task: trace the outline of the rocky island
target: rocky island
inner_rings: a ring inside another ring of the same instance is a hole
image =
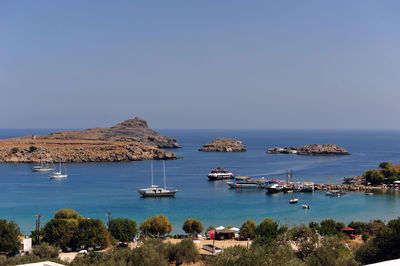
[[[177,159],[176,155],[172,152],[168,152],[160,148],[178,148],[179,146],[176,139],[166,137],[149,128],[146,121],[138,117],[125,121],[109,128],[93,128],[80,131],[62,131],[40,136],[28,136],[16,138],[0,140],[0,162],[27,163],[38,162],[42,159],[52,162],[108,162],[133,161],[155,159]]]
[[[202,148],[199,149],[199,151],[206,152],[244,152],[246,151],[246,147],[247,146],[243,145],[242,141],[237,140],[228,138],[220,138],[218,139],[213,141],[207,144],[204,144]]]
[[[350,153],[346,150],[343,148],[333,144],[322,144],[324,145],[317,144],[314,144],[310,145],[305,145],[300,148],[295,147],[297,146],[280,148],[279,147],[271,148],[268,149],[266,153],[275,154],[287,154],[310,155],[349,155]]]

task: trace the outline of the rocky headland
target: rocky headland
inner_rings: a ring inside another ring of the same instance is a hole
[[[343,148],[333,144],[322,144],[324,145],[317,144],[314,144],[310,145],[305,145],[300,148],[296,147],[297,146],[280,148],[281,147],[269,148],[266,153],[275,154],[287,154],[310,155],[349,155],[350,153],[346,150]]]
[[[246,151],[246,147],[241,141],[233,139],[225,138],[220,138],[218,139],[213,141],[207,144],[204,144],[202,148],[199,149],[199,151],[206,152],[244,152]]]
[[[175,148],[179,147],[176,139],[168,138],[149,128],[146,121],[136,117],[118,124],[110,128],[95,128],[78,131],[69,131],[57,132],[46,135],[38,136],[30,136],[0,140],[0,162],[25,163],[35,163],[40,162],[41,158],[50,162],[109,162],[134,161],[156,159],[177,159],[176,155],[172,152],[168,152],[160,148]]]

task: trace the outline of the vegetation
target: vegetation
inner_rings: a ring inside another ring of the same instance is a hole
[[[6,220],[0,219],[0,252],[4,252],[9,254],[13,254],[17,252],[19,248],[20,244],[19,235],[20,235],[20,231],[19,227],[15,222]]]
[[[19,148],[18,147],[14,147],[11,149],[11,153],[15,154],[19,152]]]
[[[31,153],[36,151],[37,149],[37,147],[35,146],[30,146],[29,151]]]
[[[371,183],[373,185],[380,185],[384,183],[392,183],[400,179],[400,172],[395,168],[391,162],[383,162],[379,164],[380,169],[371,169],[365,172],[363,175],[367,182]]]
[[[255,236],[256,224],[254,221],[250,219],[245,222],[244,222],[240,228],[240,236],[244,239],[254,239]]]
[[[59,248],[54,246],[52,246],[45,242],[42,243],[34,247],[33,251],[33,255],[34,255],[42,259],[51,258],[57,258],[59,254],[58,249],[59,251]]]
[[[171,232],[173,228],[172,223],[169,222],[167,217],[163,215],[157,215],[152,217],[148,218],[143,222],[141,222],[140,226],[140,230],[143,235],[155,237],[161,237],[165,235],[166,234]]]
[[[138,234],[138,230],[136,221],[133,220],[128,218],[119,218],[111,220],[109,227],[112,236],[118,240],[122,242],[125,242],[132,241],[137,234]]]
[[[201,221],[191,218],[187,218],[189,219],[186,219],[183,225],[182,229],[188,234],[196,235],[201,233],[204,229],[203,225],[202,225]]]
[[[279,223],[269,218],[266,218],[256,227],[255,232],[255,244],[262,245],[267,245],[271,244],[278,235],[281,234],[285,233],[288,229],[288,227],[284,225],[284,226],[279,227]]]
[[[103,222],[99,219],[80,219],[78,225],[78,227],[74,234],[72,247],[85,246],[92,247],[97,246],[106,247],[108,244],[108,238],[109,234]]]
[[[170,245],[169,248],[169,257],[170,261],[175,261],[176,265],[180,265],[184,263],[188,264],[192,263],[196,263],[200,258],[200,254],[196,246],[191,239],[184,239],[179,243],[174,245]]]
[[[341,222],[337,222],[332,219],[328,219],[321,221],[320,224],[313,222],[309,224],[309,227],[313,229],[318,231],[318,233],[324,236],[328,236],[343,235],[342,230],[345,226],[345,224]]]

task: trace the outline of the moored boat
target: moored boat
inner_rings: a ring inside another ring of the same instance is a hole
[[[302,208],[306,209],[310,209],[310,206],[305,204],[304,205],[303,203]]]
[[[298,198],[294,198],[289,200],[289,204],[297,204],[298,202]]]
[[[227,179],[231,179],[234,178],[234,174],[231,172],[225,169],[219,168],[219,167],[215,169],[212,169],[208,175],[209,180],[211,181]]]
[[[227,182],[228,186],[231,188],[263,188],[265,184],[265,180],[264,177],[258,178],[254,178],[250,177],[240,176],[241,177],[236,177],[234,181],[231,181]]]
[[[41,146],[40,159],[40,164],[38,165],[33,166],[32,171],[35,172],[47,172],[54,171],[55,169],[54,167],[50,167],[48,160],[48,155],[46,155],[46,164],[43,163],[43,150]]]
[[[178,191],[177,189],[167,189],[166,185],[165,162],[163,160],[163,166],[164,184],[164,188],[160,188],[158,185],[154,185],[153,182],[153,163],[151,160],[151,186],[148,188],[139,189],[138,192],[143,197],[174,197],[175,195]]]
[[[326,194],[326,196],[339,197],[346,194],[345,192],[338,190],[330,190],[332,191],[327,191]]]
[[[266,188],[268,193],[272,193],[283,192],[285,190],[286,184],[285,182],[281,181],[277,181],[273,179],[274,180],[269,181],[266,186],[265,188]]]
[[[49,174],[48,177],[51,179],[62,179],[68,177],[67,173],[62,173],[62,164],[61,160],[62,160],[61,156],[61,152],[59,150],[59,171],[56,171]],[[65,169],[65,166],[64,167]]]

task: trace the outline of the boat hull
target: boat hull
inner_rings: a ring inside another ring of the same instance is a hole
[[[209,180],[212,181],[223,180],[228,179],[232,179],[234,178],[233,175],[215,175],[209,174],[208,177]]]
[[[143,198],[144,197],[174,197],[177,191],[166,192],[156,193],[150,193],[139,191],[139,194],[141,194]]]

